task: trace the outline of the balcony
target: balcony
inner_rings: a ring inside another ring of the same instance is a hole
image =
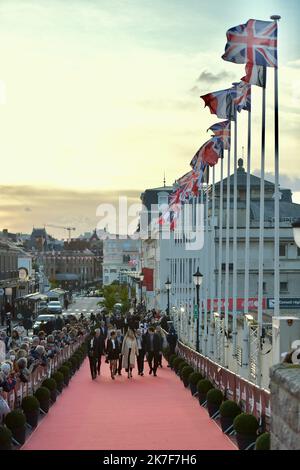
[[[6,281],[9,280],[17,280],[19,277],[18,271],[6,271],[4,272],[0,271],[0,282],[4,280]]]

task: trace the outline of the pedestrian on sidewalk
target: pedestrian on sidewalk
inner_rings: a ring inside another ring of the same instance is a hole
[[[116,339],[116,333],[115,331],[111,331],[110,336],[107,341],[107,349],[106,347],[107,355],[107,360],[108,358],[110,365],[111,377],[114,381],[115,380],[115,376],[117,372],[117,368],[119,355],[120,353],[119,344]]]
[[[135,359],[138,354],[138,351],[136,339],[133,331],[129,328],[124,339],[122,349],[122,354],[123,358],[122,365],[125,369],[128,374],[128,379],[132,378],[132,370],[135,366]]]
[[[91,375],[93,380],[96,378],[97,374],[97,363],[98,351],[96,337],[96,332],[92,330],[88,343],[88,354],[90,366]]]
[[[138,352],[137,360],[138,368],[138,374],[142,376],[144,375],[144,367],[145,347],[145,337],[142,333],[141,329],[137,329],[136,333],[136,337]]]
[[[175,350],[177,345],[177,339],[178,339],[174,326],[172,325],[169,330],[169,332],[167,336],[167,340],[169,347],[170,351],[170,355],[171,355],[175,354]]]
[[[161,347],[161,340],[159,336],[155,331],[154,327],[150,326],[148,330],[148,333],[146,337],[146,348],[147,358],[149,366],[149,373],[151,376],[152,372],[155,377],[157,376],[157,371],[159,360],[159,354]]]

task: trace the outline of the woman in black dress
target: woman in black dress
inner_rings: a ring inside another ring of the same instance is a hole
[[[107,358],[110,363],[111,378],[114,380],[117,372],[117,366],[120,353],[120,347],[118,342],[116,339],[116,332],[112,331],[110,335],[110,337],[107,341]]]

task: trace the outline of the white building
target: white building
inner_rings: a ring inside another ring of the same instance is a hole
[[[127,276],[125,273],[129,271],[134,272],[139,272],[140,266],[139,256],[140,252],[140,240],[137,240],[129,238],[123,238],[118,235],[107,234],[107,238],[103,238],[103,285],[108,285],[115,281],[124,282],[128,282]]]

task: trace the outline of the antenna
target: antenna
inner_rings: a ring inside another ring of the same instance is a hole
[[[166,187],[166,181],[165,174],[165,170],[164,172],[164,176],[163,183],[164,187]]]

